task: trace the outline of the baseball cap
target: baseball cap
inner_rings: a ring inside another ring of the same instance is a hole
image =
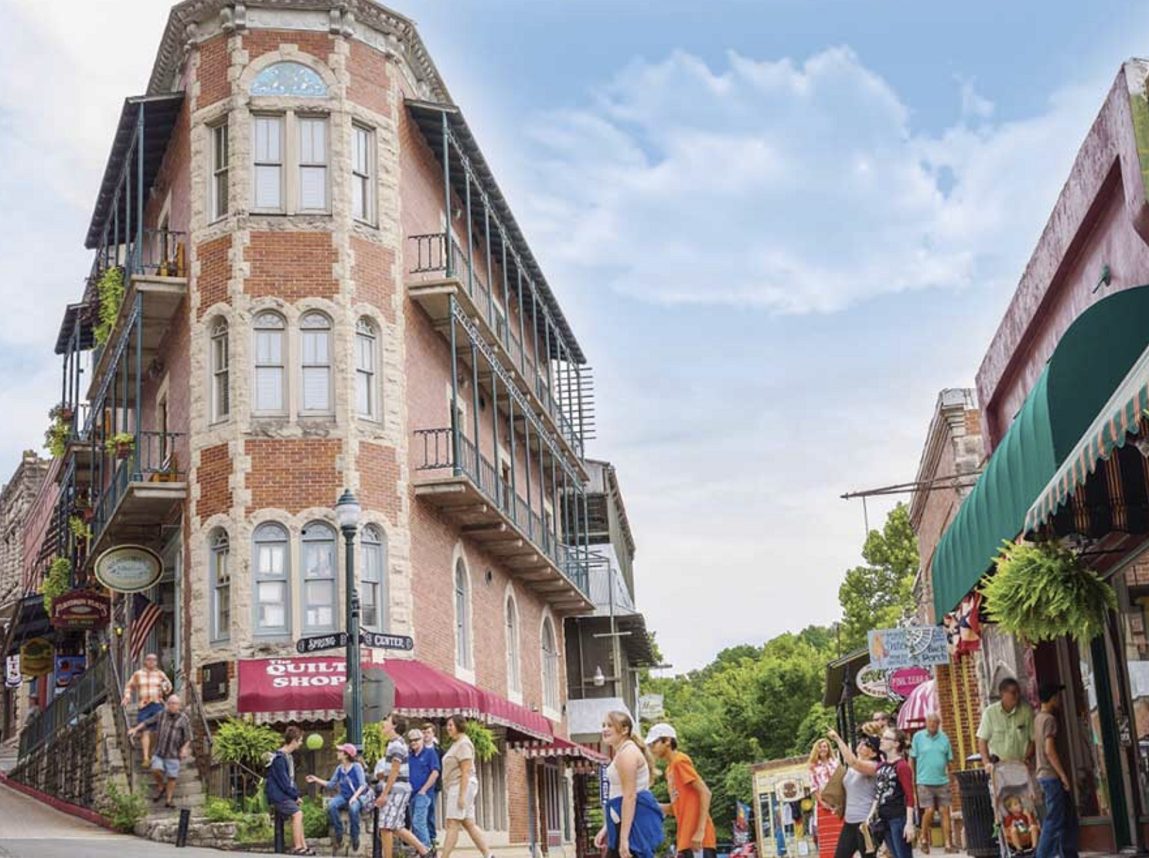
[[[671,725],[664,723],[660,723],[651,727],[647,732],[645,739],[645,744],[651,744],[660,739],[673,739],[677,742],[677,734],[675,730]]]
[[[1060,691],[1064,690],[1065,685],[1055,682],[1043,682],[1039,684],[1038,695],[1040,702],[1047,702],[1055,698]]]
[[[355,745],[351,743],[345,743],[336,746],[336,750],[341,751],[348,755],[349,757],[354,758],[357,756],[358,751]]]

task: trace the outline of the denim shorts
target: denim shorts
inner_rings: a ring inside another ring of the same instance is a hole
[[[181,762],[179,758],[161,758],[158,756],[153,756],[151,763],[151,769],[155,771],[162,771],[167,778],[172,780],[177,779],[179,775]]]
[[[164,704],[160,702],[153,702],[139,708],[137,718],[137,724],[140,724],[159,713],[164,709]],[[156,723],[144,728],[144,732],[154,732],[159,728]]]

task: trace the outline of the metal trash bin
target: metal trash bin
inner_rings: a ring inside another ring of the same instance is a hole
[[[965,838],[965,852],[973,858],[995,858],[1000,851],[995,836],[995,819],[988,774],[983,769],[977,768],[957,772],[956,776],[959,786]]]

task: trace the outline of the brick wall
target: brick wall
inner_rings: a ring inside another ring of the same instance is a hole
[[[247,477],[247,487],[250,492],[249,514],[258,509],[269,508],[283,509],[293,514],[310,507],[330,507],[340,493],[342,481],[335,461],[341,451],[341,443],[335,439],[310,439],[254,439],[246,442],[245,449],[251,460],[251,470]]]
[[[201,44],[200,49],[198,77],[199,86],[198,107],[202,109],[228,97],[231,93],[231,85],[227,74],[230,62],[227,35],[219,35]]]
[[[339,289],[333,271],[337,256],[331,232],[287,232],[252,232],[250,242],[245,251],[245,258],[250,264],[250,273],[245,282],[245,292],[253,298],[271,296],[292,302],[311,297],[334,299]]]
[[[358,498],[365,509],[382,512],[393,527],[399,524],[401,512],[401,500],[397,487],[400,476],[394,448],[373,443],[361,442],[359,446],[358,466],[360,479]]]
[[[227,444],[219,444],[201,449],[199,466],[196,475],[196,480],[200,492],[196,507],[198,516],[205,520],[213,515],[227,513],[233,504],[232,492],[229,483],[232,466]]]
[[[390,95],[391,87],[387,60],[380,52],[371,47],[356,40],[351,42],[349,67],[351,72],[351,81],[348,90],[349,99],[379,114],[391,115]]]
[[[197,256],[200,267],[195,286],[199,293],[199,319],[214,305],[228,302],[228,282],[231,277],[231,266],[229,255],[232,245],[232,238],[230,234],[200,244],[197,248]]]
[[[960,810],[960,797],[956,782],[952,780],[953,773],[968,768],[976,767],[977,764],[967,764],[964,758],[977,753],[976,731],[980,722],[982,709],[976,675],[975,660],[969,655],[947,665],[939,666],[935,672],[939,708],[942,721],[942,730],[950,737],[954,760],[950,767],[953,795],[953,809]]]
[[[309,54],[326,63],[335,46],[335,41],[329,34],[291,30],[251,29],[243,33],[242,48],[248,52],[250,62],[264,55],[278,50],[285,44],[294,44],[303,52]]]
[[[352,276],[355,282],[355,293],[357,301],[367,303],[376,308],[384,319],[394,325],[395,319],[394,299],[396,294],[396,287],[394,275],[395,255],[390,249],[358,237],[351,237],[351,245],[354,261],[352,268]]]

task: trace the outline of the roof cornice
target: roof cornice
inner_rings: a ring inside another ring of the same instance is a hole
[[[295,11],[327,12],[331,20],[329,32],[354,38],[358,26],[367,26],[383,34],[407,63],[418,81],[426,86],[429,96],[438,101],[452,103],[446,86],[417,30],[413,21],[371,0],[187,0],[172,7],[157,53],[147,91],[151,95],[169,92],[173,80],[185,61],[188,52],[196,43],[200,29],[205,23],[220,15],[226,31],[246,27],[246,11],[253,8]]]

